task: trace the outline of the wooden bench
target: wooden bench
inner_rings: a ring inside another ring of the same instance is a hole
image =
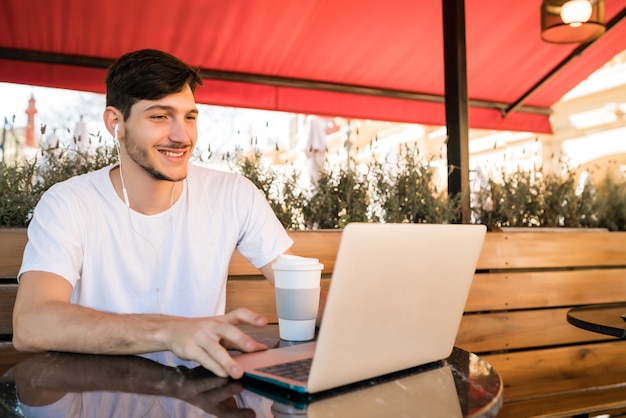
[[[504,405],[498,417],[564,417],[626,412],[626,342],[579,329],[567,323],[566,312],[570,307],[589,304],[626,301],[626,233],[610,232],[489,232],[485,240],[457,339],[457,346],[476,353],[491,363],[502,376],[504,383]],[[242,306],[264,313],[272,323],[276,321],[274,290],[247,261],[235,252],[231,261],[227,293],[227,311]],[[322,287],[328,289],[340,238],[339,231],[290,231],[295,242],[292,250],[295,254],[319,258],[324,265]],[[8,277],[0,286],[0,329],[6,340],[0,344],[0,367],[2,372],[20,359],[21,353],[15,354],[10,345],[10,319],[16,280],[0,269],[0,277]],[[19,260],[11,273],[15,276]]]
[[[17,275],[21,262],[23,250],[26,244],[27,238],[24,229],[2,229],[0,237],[0,375],[4,374],[10,367],[33,355],[29,353],[16,352],[11,342],[12,336],[12,313],[17,291]]]
[[[579,329],[567,323],[566,314],[571,307],[580,305],[626,301],[626,233],[620,232],[564,232],[491,232],[484,243],[457,340],[457,345],[478,354],[492,364],[504,379],[504,405],[498,417],[564,417],[606,413],[620,413],[626,411],[626,341]]]

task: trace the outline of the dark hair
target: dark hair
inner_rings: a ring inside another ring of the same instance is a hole
[[[146,49],[128,53],[122,56],[109,67],[106,78],[106,105],[116,107],[123,115],[125,120],[129,117],[132,105],[141,100],[158,100],[170,94],[181,92],[187,84],[194,93],[197,85],[203,85],[198,72],[177,58],[167,53],[151,49]]]

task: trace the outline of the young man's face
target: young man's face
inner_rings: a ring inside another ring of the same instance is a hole
[[[133,105],[129,117],[124,124],[124,146],[127,156],[137,165],[156,180],[179,181],[186,177],[188,164],[197,140],[197,120],[198,112],[193,94],[187,85],[181,92],[172,94],[158,100],[141,100]]]

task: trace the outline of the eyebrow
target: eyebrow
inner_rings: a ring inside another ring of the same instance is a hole
[[[154,104],[142,110],[145,112],[156,110],[160,110],[167,111],[171,113],[172,113],[177,109],[172,106],[158,104]],[[198,114],[199,112],[197,108],[193,108],[186,112],[185,111],[186,114],[191,113]]]

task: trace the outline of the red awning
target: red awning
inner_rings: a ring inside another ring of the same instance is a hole
[[[442,5],[440,1],[322,0],[188,0],[176,2],[169,0],[136,1],[132,0],[109,0],[102,2],[87,0],[4,0],[0,28],[0,81],[103,92],[104,69],[111,60],[126,52],[142,48],[158,48],[169,52],[202,69],[207,83],[196,94],[200,103],[349,117],[445,125]],[[499,109],[516,103],[574,51],[579,45],[557,45],[544,43],[540,37],[539,1],[472,0],[466,2],[467,79],[470,102],[469,124],[476,128],[550,132],[548,109],[577,84],[626,47],[626,18],[620,22],[526,98],[522,108],[503,117]],[[625,14],[626,0],[606,0],[606,22]]]

